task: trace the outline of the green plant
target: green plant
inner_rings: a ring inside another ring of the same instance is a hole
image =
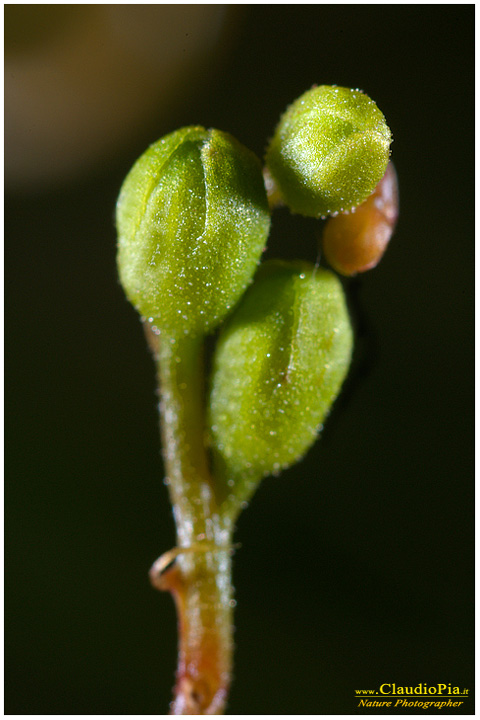
[[[352,333],[341,283],[332,272],[305,262],[269,261],[256,270],[269,233],[271,212],[282,202],[294,212],[320,217],[334,213],[326,225],[326,252],[336,270],[349,275],[376,264],[396,223],[396,180],[393,170],[386,174],[391,134],[378,107],[359,90],[321,86],[304,93],[283,115],[267,151],[265,171],[255,156],[227,133],[187,126],[159,140],[137,161],[123,184],[117,208],[119,274],[126,294],[142,316],[147,338],[156,360],[161,397],[161,422],[165,467],[177,530],[177,546],[157,560],[149,574],[154,585],[173,594],[179,618],[179,655],[173,714],[220,714],[224,709],[231,677],[233,597],[231,583],[232,538],[235,521],[262,478],[298,462],[314,442],[347,373],[352,349]],[[203,348],[206,335],[219,328],[211,378],[205,392]]]

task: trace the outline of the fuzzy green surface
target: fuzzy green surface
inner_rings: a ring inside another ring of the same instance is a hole
[[[251,281],[269,233],[270,219],[260,163],[255,155],[228,134],[199,127],[187,127],[170,134],[153,144],[134,165],[123,184],[117,206],[118,251],[117,260],[121,282],[129,300],[158,332],[171,336],[186,334],[203,334],[213,329],[228,313]]]
[[[349,209],[363,202],[372,192],[384,174],[388,163],[391,134],[383,115],[374,102],[361,91],[335,86],[319,86],[309,90],[293,103],[282,116],[266,154],[266,163],[287,205],[293,212],[309,216],[318,217]]]
[[[262,266],[234,314],[221,333],[215,354],[210,397],[209,418],[213,447],[218,473],[231,490],[232,496],[242,499],[250,494],[252,487],[262,476],[277,472],[299,460],[313,443],[348,371],[352,347],[352,333],[342,287],[337,277],[330,272],[302,262],[290,263],[271,261]]]

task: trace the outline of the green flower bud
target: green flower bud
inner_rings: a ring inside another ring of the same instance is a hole
[[[274,474],[298,461],[313,443],[346,375],[350,361],[352,345],[352,333],[341,283],[333,273],[302,262],[290,263],[271,261],[261,267],[254,281],[220,335],[214,360],[209,413],[212,443],[218,474],[231,489],[232,497],[241,501],[250,494],[261,476]]]
[[[285,203],[293,212],[308,216],[318,217],[351,209],[367,198],[384,175],[389,158],[391,134],[384,117],[374,102],[360,91],[336,86],[317,86],[306,92],[290,106],[281,118],[267,152],[266,163]]]
[[[270,219],[260,163],[255,155],[226,133],[197,127],[186,127],[166,136],[151,146],[135,164],[124,182],[117,205],[118,267],[121,281],[128,298],[141,314],[150,321],[156,332],[174,336],[181,334],[201,335],[211,330],[222,320],[244,291],[251,280],[268,236]]]

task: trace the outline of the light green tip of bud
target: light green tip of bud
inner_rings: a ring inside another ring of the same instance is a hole
[[[186,127],[164,137],[150,147],[135,164],[124,182],[117,205],[118,254],[117,259],[120,279],[127,296],[142,316],[149,320],[156,333],[172,336],[205,334],[221,322],[251,281],[269,233],[270,219],[260,163],[256,156],[227,133],[198,127]]]
[[[390,131],[383,115],[374,102],[363,92],[342,87],[330,86],[318,86],[309,90],[293,103],[282,116],[266,153],[266,163],[284,201],[291,211],[307,216],[320,217],[341,211],[347,211],[361,203],[371,194],[384,174],[389,160],[389,147],[392,140]]]
[[[254,281],[220,335],[214,360],[209,411],[210,433],[218,472],[232,499],[241,501],[250,494],[262,476],[274,474],[298,461],[314,442],[348,371],[352,348],[352,332],[341,283],[333,273],[302,262],[290,263],[271,261],[262,265]]]

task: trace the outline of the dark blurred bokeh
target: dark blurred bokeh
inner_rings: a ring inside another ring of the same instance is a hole
[[[234,576],[236,591],[236,667],[229,712],[239,714],[356,714],[354,691],[388,682],[401,685],[449,683],[473,691],[473,100],[474,9],[468,5],[7,6],[5,19],[6,235],[6,714],[164,714],[168,707],[176,659],[175,615],[171,598],[151,590],[146,575],[152,560],[174,544],[174,529],[165,486],[158,438],[154,370],[136,314],[125,299],[116,277],[114,207],[123,176],[148,144],[176,127],[195,123],[227,130],[261,156],[281,110],[315,82],[363,88],[378,104],[394,133],[393,156],[401,183],[401,216],[395,237],[378,269],[346,284],[357,336],[354,367],[320,440],[303,462],[277,479],[266,480],[239,521]],[[268,256],[316,258],[316,223],[276,212]],[[471,703],[456,711],[473,713]]]

